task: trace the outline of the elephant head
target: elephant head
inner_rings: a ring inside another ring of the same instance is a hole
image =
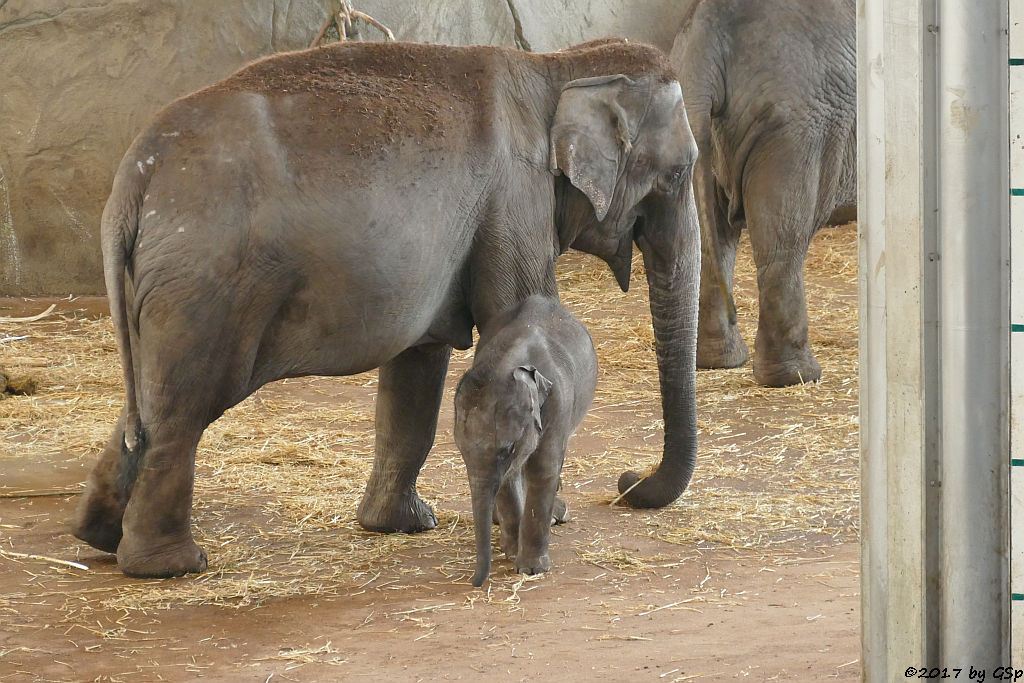
[[[696,462],[695,352],[700,261],[699,228],[691,181],[698,150],[687,121],[679,83],[666,75],[631,77],[619,74],[570,80],[562,89],[550,134],[550,169],[556,176],[556,222],[561,250],[572,247],[599,257],[609,265],[623,291],[628,290],[633,243],[641,249],[646,269],[662,396],[665,436],[664,453],[658,469],[644,478],[630,471],[619,478],[619,489],[626,501],[636,507],[659,507],[671,503],[686,489]]]
[[[543,427],[541,409],[552,386],[551,382],[533,366],[521,366],[514,369],[510,376],[490,382],[490,378],[470,370],[457,387],[455,405],[455,438],[466,465],[471,491],[477,555],[477,568],[471,583],[479,587],[489,574],[491,563],[491,536],[495,499],[505,476],[518,476],[525,460],[536,450]]]

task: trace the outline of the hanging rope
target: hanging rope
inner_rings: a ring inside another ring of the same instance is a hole
[[[340,41],[347,41],[354,31],[356,36],[358,32],[354,27],[353,21],[357,19],[373,26],[383,33],[387,40],[394,41],[395,37],[391,30],[382,23],[372,17],[349,6],[348,0],[328,0],[328,15],[316,36],[310,44],[311,49],[324,43],[329,29],[332,25],[336,26]]]

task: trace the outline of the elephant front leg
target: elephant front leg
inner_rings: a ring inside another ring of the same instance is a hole
[[[495,514],[496,520],[500,527],[500,547],[508,559],[514,560],[518,552],[519,530],[524,508],[524,495],[523,478],[521,472],[510,472],[505,476],[496,498]]]
[[[380,368],[376,413],[375,462],[356,516],[360,525],[369,531],[413,533],[434,528],[438,522],[431,508],[420,499],[416,491],[416,480],[434,440],[451,348],[447,346],[431,345],[408,349]]]
[[[543,443],[525,464],[526,490],[525,506],[519,528],[519,550],[515,560],[515,569],[518,573],[535,574],[549,571],[551,567],[549,552],[549,546],[551,523],[555,506],[562,460],[565,451],[564,446],[560,449]]]

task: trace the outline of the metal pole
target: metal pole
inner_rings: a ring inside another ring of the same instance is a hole
[[[943,659],[949,666],[972,665],[992,669],[1008,662],[1007,490],[1008,324],[1008,164],[1006,3],[939,0],[940,70],[939,106],[940,309],[942,424],[942,587],[940,639]]]
[[[885,148],[883,14],[881,3],[859,0],[857,34],[858,86],[858,161],[859,313],[861,496],[861,573],[862,577],[861,618],[862,675],[865,681],[886,680],[888,570],[887,555],[886,427],[885,316]]]
[[[937,512],[928,508],[928,483],[937,462],[937,406],[930,378],[937,375],[934,324],[934,276],[929,280],[928,235],[935,235],[934,188],[934,117],[928,115],[935,102],[934,35],[927,29],[934,22],[934,4],[901,0],[860,0],[858,8],[858,123],[861,316],[862,583],[862,639],[864,680],[881,681],[901,677],[909,666],[937,665],[935,609],[930,599],[937,583],[937,562],[929,563],[929,540],[936,526]],[[931,343],[921,333],[931,324]]]

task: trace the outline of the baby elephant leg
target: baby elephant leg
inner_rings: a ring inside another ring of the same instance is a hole
[[[562,498],[556,496],[553,505],[551,522],[552,526],[566,523],[570,521],[571,517],[567,505]],[[559,476],[558,489],[559,491],[561,488],[561,481]]]
[[[500,527],[500,545],[502,550],[509,559],[515,559],[518,553],[519,532],[524,506],[524,494],[523,477],[521,472],[509,472],[502,483],[497,495],[495,507],[495,521]]]
[[[519,550],[515,562],[515,570],[520,573],[535,574],[550,571],[551,563],[548,551],[551,523],[554,511],[564,448],[553,447],[547,444],[542,444],[526,463],[524,470],[526,481],[526,496],[525,507],[519,531]]]

